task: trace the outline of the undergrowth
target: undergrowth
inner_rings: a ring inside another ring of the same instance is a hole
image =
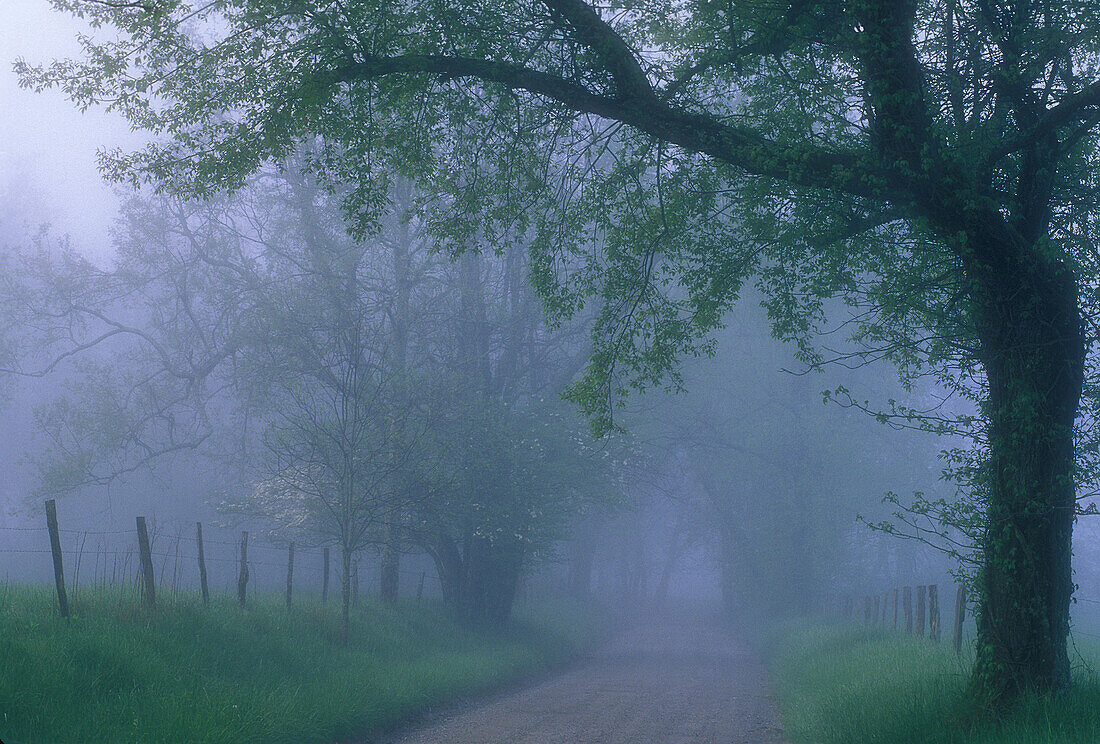
[[[1053,697],[1036,696],[1024,699],[1012,713],[998,721],[977,715],[967,700],[967,684],[972,655],[956,657],[949,643],[935,644],[891,631],[802,624],[786,626],[771,643],[772,674],[790,744],[1093,744],[1100,741],[1100,678],[1093,669],[1100,647],[1077,644],[1073,689]]]
[[[368,603],[353,610],[349,644],[339,645],[339,604],[300,600],[288,612],[278,596],[251,598],[245,611],[229,596],[218,597],[205,609],[197,597],[176,596],[149,612],[136,603],[132,592],[84,591],[73,601],[70,621],[59,618],[51,589],[0,585],[0,740],[8,744],[233,742],[275,744],[343,741],[392,726],[428,707],[474,693],[565,660],[595,638],[597,623],[592,615],[570,605],[523,611],[506,629],[493,633],[472,630],[454,622],[440,606]]]

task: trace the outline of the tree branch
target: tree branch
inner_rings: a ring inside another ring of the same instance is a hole
[[[1097,121],[1094,117],[1100,105],[1100,81],[1095,81],[1075,93],[1066,97],[1039,117],[1036,123],[1013,136],[1008,137],[992,151],[988,162],[989,166],[1009,154],[1030,146],[1037,140],[1045,137],[1061,127],[1091,122],[1094,126]]]
[[[660,101],[651,95],[642,98],[611,97],[593,92],[582,85],[558,76],[512,63],[449,55],[404,55],[392,57],[367,56],[360,61],[341,66],[314,79],[317,84],[348,84],[404,74],[425,74],[446,78],[472,78],[545,97],[578,111],[621,122],[652,136],[691,151],[707,155],[753,175],[768,177],[800,186],[840,191],[859,197],[880,199],[889,197],[890,185],[874,154],[868,151],[837,151],[806,143],[780,144],[749,128],[726,123],[712,115],[693,113]]]
[[[639,99],[653,98],[654,93],[647,76],[640,66],[634,53],[618,33],[607,24],[595,9],[582,0],[542,0],[544,5],[553,13],[561,16],[574,31],[577,39],[592,51],[610,73],[623,97]]]

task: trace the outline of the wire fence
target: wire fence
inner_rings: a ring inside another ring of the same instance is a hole
[[[938,642],[949,633],[956,652],[960,654],[965,642],[973,638],[974,630],[973,607],[963,586],[955,584],[951,600],[940,593],[938,584],[914,585],[894,588],[872,594],[855,595],[850,593],[837,596],[831,608],[832,613],[846,621],[893,629]],[[1076,622],[1071,626],[1070,637],[1081,636],[1100,639],[1100,633],[1081,629]],[[1100,605],[1100,598],[1074,595],[1072,602],[1088,605]],[[943,620],[950,622],[950,626],[944,627]]]
[[[199,591],[204,563],[210,590],[236,591],[244,573],[248,592],[287,591],[291,571],[293,595],[321,595],[327,586],[329,593],[337,597],[343,582],[341,554],[335,545],[294,544],[292,569],[289,540],[274,540],[261,532],[246,533],[245,572],[241,571],[242,539],[227,539],[232,532],[222,526],[175,522],[157,521],[149,522],[147,553],[152,581],[158,595]],[[30,583],[56,582],[66,592],[78,592],[83,587],[134,587],[144,592],[145,576],[139,526],[128,529],[82,529],[64,525],[64,517],[43,526],[0,526],[0,571],[6,579]],[[425,555],[404,555],[398,574],[399,594],[419,596],[440,594],[440,584],[434,567]],[[382,566],[379,555],[365,550],[354,555],[349,580],[355,595],[372,593]],[[199,528],[202,532],[200,557]]]

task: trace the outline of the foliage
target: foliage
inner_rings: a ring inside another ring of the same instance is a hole
[[[89,44],[87,57],[42,68],[18,65],[28,86],[63,86],[78,105],[104,104],[165,138],[136,153],[112,152],[103,161],[113,176],[202,196],[237,187],[264,162],[288,157],[301,141],[325,141],[309,164],[349,190],[344,205],[359,222],[376,224],[381,185],[392,171],[411,172],[442,187],[436,226],[459,249],[474,235],[498,240],[534,234],[532,276],[555,315],[568,314],[595,297],[601,306],[590,373],[573,393],[603,426],[627,381],[645,388],[673,373],[678,355],[709,351],[707,337],[733,305],[746,278],[758,272],[779,334],[800,341],[808,361],[829,358],[808,341],[825,320],[825,298],[840,295],[853,307],[852,337],[868,346],[854,354],[890,358],[909,376],[931,374],[951,392],[981,392],[970,293],[960,258],[912,204],[894,198],[892,166],[872,154],[887,134],[868,101],[868,53],[857,16],[872,10],[801,2],[786,10],[738,2],[725,9],[692,3],[674,13],[660,4],[625,4],[605,18],[578,2],[436,5],[359,2],[323,11],[270,0],[245,0],[196,6],[184,2],[126,6],[66,0],[56,5],[123,31],[119,40]],[[1089,3],[1064,2],[1045,10],[1021,8],[1019,18],[991,5],[960,3],[907,4],[923,33],[912,43],[927,75],[926,95],[940,151],[932,159],[989,163],[992,183],[1022,179],[1023,124],[1011,107],[1026,105],[994,87],[1000,44],[1032,49],[1009,73],[1024,86],[1050,64],[1045,101],[1068,104],[1043,130],[1092,114],[1091,93],[1068,100],[1094,76],[1094,10]],[[1078,176],[1093,173],[1089,119],[1065,141],[1052,197],[1053,234],[1086,271],[1090,202]],[[679,129],[691,123],[699,130],[692,141]],[[638,120],[646,104],[662,115]],[[735,114],[740,124],[715,124]],[[1011,201],[1007,186],[995,198]]]

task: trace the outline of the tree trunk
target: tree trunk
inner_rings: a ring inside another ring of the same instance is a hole
[[[400,554],[398,549],[399,529],[398,525],[390,525],[387,529],[387,540],[383,550],[380,573],[380,589],[379,596],[382,601],[392,603],[398,599],[399,587]]]
[[[461,553],[452,539],[442,536],[433,554],[439,571],[445,605],[462,621],[478,627],[495,627],[506,623],[511,614],[523,565],[524,552],[521,544],[496,541],[469,535]]]
[[[1071,538],[1075,507],[1073,426],[1082,389],[1085,346],[1076,285],[1069,268],[1048,258],[1020,271],[1000,270],[1001,285],[984,294],[1000,300],[983,307],[978,326],[989,390],[986,412],[989,437],[989,457],[981,485],[989,499],[979,584],[977,656],[971,681],[981,704],[1000,710],[1024,693],[1057,691],[1068,686],[1070,669],[1066,645],[1072,589]]]
[[[342,551],[341,599],[342,605],[341,616],[340,640],[342,645],[346,646],[349,638],[351,594],[351,569],[352,559],[350,550],[344,547]]]

